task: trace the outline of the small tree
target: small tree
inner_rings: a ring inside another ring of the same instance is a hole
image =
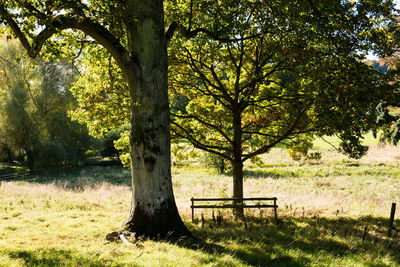
[[[365,114],[378,100],[381,77],[378,72],[362,62],[365,57],[359,53],[372,49],[385,48],[386,36],[381,34],[383,20],[387,31],[393,22],[390,3],[338,2],[286,1],[263,2],[207,1],[191,6],[193,10],[192,25],[209,25],[224,38],[211,39],[205,34],[201,34],[196,38],[171,46],[170,89],[172,99],[185,97],[185,108],[174,107],[172,126],[175,135],[188,140],[196,147],[231,162],[233,178],[233,198],[243,198],[243,165],[245,161],[267,152],[277,145],[283,143],[293,147],[292,140],[298,140],[303,135],[338,135],[342,140],[342,150],[353,157],[361,157],[366,151],[359,140],[370,125],[370,118]],[[375,23],[369,19],[372,14],[382,15],[382,21]],[[177,99],[172,104],[182,103]],[[243,210],[238,208],[238,213],[242,214]]]

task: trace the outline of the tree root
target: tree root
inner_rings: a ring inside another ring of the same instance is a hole
[[[119,240],[119,236],[120,232],[119,231],[116,231],[112,232],[106,235],[106,240],[110,242],[117,242]]]
[[[125,244],[135,246],[139,248],[143,246],[139,243],[141,241],[143,237],[135,238],[135,233],[131,232],[127,230],[118,230],[120,231],[115,231],[110,233],[106,235],[106,240],[110,242],[118,242],[120,241]],[[166,241],[171,241],[175,243],[180,243],[189,241],[189,243],[196,241],[194,242],[201,240],[198,238],[191,234],[190,236],[181,236],[178,238],[174,236],[172,232],[168,234],[164,238],[158,237],[159,238],[154,238],[151,240]],[[135,241],[133,242],[128,239],[129,237],[133,237]]]
[[[106,240],[110,242],[118,242],[119,240],[123,242],[122,243],[129,245],[135,245],[132,243],[127,239],[122,231],[115,231],[106,235]]]
[[[134,245],[130,242],[128,242],[130,241],[126,239],[123,233],[122,232],[119,236],[119,237],[123,243],[129,245]]]

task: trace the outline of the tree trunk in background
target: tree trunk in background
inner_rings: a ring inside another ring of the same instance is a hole
[[[27,158],[27,164],[30,171],[33,171],[35,167],[34,156],[34,154],[32,150],[28,148],[29,149],[25,149],[25,151]]]
[[[225,162],[224,158],[219,159],[222,161],[220,161],[219,170],[220,174],[224,174],[225,172]]]
[[[241,160],[239,161],[234,161],[232,162],[233,172],[233,197],[236,198],[243,198],[243,164]],[[234,205],[235,204],[239,206],[235,208],[235,215],[238,217],[243,217],[244,215],[243,209],[242,204],[243,206],[243,201],[234,201]]]
[[[170,163],[170,125],[167,78],[168,64],[164,26],[163,9],[162,0],[128,0],[128,10],[131,23],[127,25],[129,49],[131,53],[137,57],[138,64],[132,65],[129,69],[128,80],[131,98],[131,163],[133,194],[131,210],[124,228],[138,236],[144,236],[152,238],[159,238],[192,236],[183,223],[179,215],[174,198],[172,186]]]
[[[233,140],[233,152],[234,152],[232,164],[233,182],[233,198],[243,198],[243,172],[242,149],[241,145],[242,139],[241,116],[239,111],[234,111],[233,126],[234,133]],[[244,213],[242,205],[243,205],[243,201],[233,201],[238,206],[234,210],[236,217],[243,217]]]

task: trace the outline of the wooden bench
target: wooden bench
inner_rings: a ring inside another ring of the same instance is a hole
[[[277,220],[277,209],[278,207],[276,203],[277,199],[276,197],[270,198],[241,198],[243,199],[237,198],[193,198],[192,196],[191,200],[192,222],[194,221],[194,209],[203,208],[230,208],[242,207],[245,208],[274,208],[274,216]],[[229,202],[233,202],[229,204],[208,204],[202,203],[195,205],[195,202]],[[258,203],[246,204],[245,201],[252,201],[250,202],[259,201],[271,201],[274,203],[268,204],[262,204]],[[234,201],[240,202],[244,204],[233,204]]]

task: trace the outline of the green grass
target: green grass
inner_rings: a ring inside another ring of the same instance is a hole
[[[0,186],[0,266],[400,266],[400,236],[386,237],[388,218],[392,201],[400,204],[400,174],[396,157],[400,154],[395,147],[374,150],[363,160],[353,161],[327,150],[322,150],[323,157],[321,162],[297,163],[288,160],[286,152],[274,150],[264,156],[262,166],[246,165],[244,189],[246,196],[277,196],[279,221],[273,221],[272,210],[259,210],[247,211],[247,222],[234,221],[229,210],[222,211],[223,220],[220,225],[212,221],[211,210],[196,211],[197,222],[190,222],[190,197],[229,196],[232,190],[232,178],[228,175],[217,175],[214,171],[202,168],[197,165],[173,168],[174,191],[180,213],[189,229],[203,241],[195,243],[188,242],[173,243],[162,241],[138,240],[132,246],[119,243],[110,243],[105,240],[105,235],[121,227],[129,211],[130,195],[130,179],[128,170],[115,167],[95,167],[63,173],[46,174],[35,177],[29,182],[2,182]],[[201,212],[207,220],[203,223],[198,220]],[[400,226],[398,218],[394,224]]]
[[[326,136],[322,138],[316,138],[313,143],[313,148],[318,149],[327,149],[332,148],[332,145],[338,148],[340,144],[340,139],[335,136]],[[369,134],[364,135],[364,139],[362,140],[362,144],[365,145],[370,146],[377,145],[379,144],[379,140],[375,138],[374,138],[372,133],[367,133]]]

